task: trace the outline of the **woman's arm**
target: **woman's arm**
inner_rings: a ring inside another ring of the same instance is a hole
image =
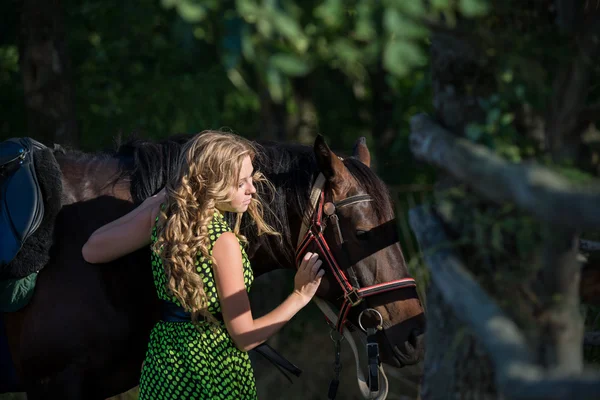
[[[164,198],[164,191],[147,199],[135,209],[120,218],[101,227],[93,233],[84,245],[82,249],[82,255],[85,260],[90,263],[104,263],[112,261],[141,248],[148,245],[151,240],[151,234],[153,225],[159,210],[160,205]]]
[[[236,236],[230,232],[226,232],[217,239],[213,249],[213,254],[216,264],[213,268],[223,316],[228,331],[238,348],[247,352],[262,343],[274,334],[311,300],[319,285],[324,271],[318,271],[322,262],[317,260],[317,256],[308,253],[303,260],[295,279],[295,290],[285,301],[269,313],[259,318],[254,319],[251,312],[249,299],[244,283],[242,257]]]
[[[127,222],[132,219],[138,214],[143,211],[148,207],[153,207],[157,204],[161,204],[165,200],[166,194],[165,188],[161,190],[161,191],[145,200],[137,207],[133,210],[127,214],[118,219],[111,222],[97,229],[92,235],[96,235],[110,229],[114,229],[115,227]]]

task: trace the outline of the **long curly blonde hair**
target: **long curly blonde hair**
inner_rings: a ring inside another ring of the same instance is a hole
[[[192,322],[197,323],[200,315],[210,322],[216,322],[214,318],[207,310],[209,304],[202,278],[196,270],[196,261],[200,255],[214,263],[214,259],[209,252],[210,241],[208,231],[208,225],[212,219],[218,203],[230,201],[238,182],[243,160],[249,155],[253,161],[257,153],[255,146],[248,140],[237,135],[216,131],[203,131],[186,143],[182,149],[174,179],[167,183],[165,205],[160,211],[157,229],[157,239],[152,248],[161,258],[167,278],[167,288],[176,298],[185,310],[192,313]],[[259,235],[265,234],[280,235],[263,220],[263,206],[257,190],[252,199],[247,211],[255,224]],[[274,186],[261,174],[255,171],[253,178],[255,184],[272,190]],[[245,243],[246,239],[239,232],[242,214],[238,214],[233,232]]]

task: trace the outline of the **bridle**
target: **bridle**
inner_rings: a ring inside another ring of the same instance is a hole
[[[326,219],[332,222],[337,241],[336,245],[340,246],[345,242],[339,225],[339,219],[335,211],[345,207],[372,201],[371,195],[357,195],[349,197],[338,202],[324,202],[324,194],[322,191],[317,207],[312,214],[311,224],[296,251],[296,261],[298,265],[308,246],[315,242],[321,255],[344,292],[344,298],[335,329],[342,334],[350,309],[362,303],[365,298],[371,296],[408,287],[415,287],[417,282],[412,278],[405,278],[361,288],[353,265],[348,266],[346,275],[333,254],[324,236],[326,224],[322,214],[326,214]]]
[[[361,329],[367,333],[367,352],[369,367],[369,376],[368,383],[370,392],[377,392],[379,388],[379,375],[380,365],[378,344],[375,338],[376,331],[383,329],[383,318],[375,309],[369,308],[365,305],[367,297],[405,288],[417,287],[414,278],[405,278],[365,287],[361,287],[356,276],[354,265],[348,265],[345,274],[323,235],[329,220],[333,226],[337,246],[343,246],[344,240],[336,211],[342,208],[374,200],[368,195],[355,195],[337,202],[325,202],[325,195],[322,189],[325,179],[321,173],[315,182],[311,195],[311,205],[307,215],[310,215],[310,224],[303,224],[296,252],[296,263],[299,264],[308,247],[315,243],[325,263],[329,268],[344,293],[344,299],[338,315],[337,321],[333,327],[336,333],[336,338],[332,337],[336,345],[336,360],[334,368],[337,377],[331,382],[329,390],[329,398],[334,399],[339,383],[339,373],[341,369],[340,358],[340,343],[345,334],[344,330],[350,309],[359,305],[363,307],[358,322]],[[362,316],[367,311],[375,312],[379,316],[380,322],[376,328],[364,328],[361,321]]]

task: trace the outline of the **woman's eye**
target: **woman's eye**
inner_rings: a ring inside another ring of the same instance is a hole
[[[242,181],[240,184],[239,182],[238,188],[242,188],[244,185],[244,184]]]

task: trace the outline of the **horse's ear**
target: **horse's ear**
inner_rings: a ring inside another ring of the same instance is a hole
[[[320,170],[328,180],[332,180],[337,175],[341,174],[345,168],[342,161],[333,153],[325,142],[323,136],[318,135],[314,143],[314,148],[317,164]]]
[[[365,165],[370,168],[371,159],[369,150],[367,146],[365,137],[361,137],[356,142],[354,147],[353,156],[355,157]]]

